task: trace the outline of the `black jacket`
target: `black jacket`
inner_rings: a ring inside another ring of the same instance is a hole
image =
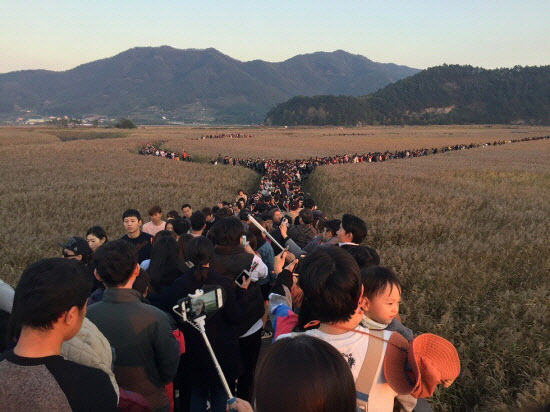
[[[205,325],[206,334],[226,378],[230,382],[235,380],[242,372],[241,358],[239,348],[237,328],[246,315],[247,300],[248,296],[245,290],[240,288],[234,289],[227,278],[210,269],[205,281],[195,279],[195,273],[200,268],[194,267],[178,278],[170,287],[169,305],[174,306],[178,300],[190,293],[195,293],[196,289],[201,289],[206,285],[214,285],[221,286],[224,290],[224,304],[222,308],[207,315]],[[186,342],[186,352],[182,355],[180,368],[184,384],[197,386],[219,384],[219,378],[213,362],[202,337],[196,329],[175,315]]]
[[[254,256],[246,252],[241,245],[233,247],[223,246],[215,246],[214,260],[211,266],[214,270],[231,281],[232,287],[238,288],[234,281],[237,276],[244,270],[250,270],[252,262]],[[251,282],[247,290],[248,300],[246,311],[246,315],[237,327],[237,331],[240,336],[247,332],[263,315],[265,311],[263,296],[258,282]]]

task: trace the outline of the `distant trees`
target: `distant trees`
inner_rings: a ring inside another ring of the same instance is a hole
[[[309,97],[299,96],[277,106],[268,112],[265,123],[276,125],[336,125],[375,124],[390,125],[409,124],[414,125],[437,124],[472,124],[497,123],[550,124],[550,66],[536,67],[525,67],[517,66],[511,69],[503,69],[487,70],[470,66],[444,65],[425,70],[415,75],[389,85],[379,91],[363,97],[337,96],[326,95]]]
[[[133,129],[137,127],[130,119],[124,118],[120,118],[118,122],[114,124],[115,129],[116,128],[125,129]]]
[[[54,126],[59,127],[69,127],[69,125],[78,125],[82,124],[82,120],[78,119],[70,118],[63,117],[65,118],[54,118],[49,120],[45,122],[45,124]]]

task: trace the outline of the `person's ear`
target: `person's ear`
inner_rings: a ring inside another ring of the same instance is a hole
[[[80,316],[80,311],[78,307],[77,306],[73,306],[61,316],[64,318],[62,319],[65,325],[71,327],[74,325],[75,321],[79,320]]]
[[[368,298],[364,296],[362,297],[361,297],[359,302],[360,306],[364,311],[368,311],[369,309],[370,303]]]
[[[139,277],[140,267],[139,263],[136,263],[134,270],[132,274],[132,276],[137,278],[138,275]]]
[[[100,276],[97,271],[97,269],[95,269],[94,272],[94,277],[100,282],[102,282],[102,280]]]

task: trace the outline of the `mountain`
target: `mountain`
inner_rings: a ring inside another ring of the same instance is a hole
[[[504,124],[516,123],[521,124],[550,124],[550,66],[505,68],[490,70],[469,66],[443,65],[424,70],[419,73],[391,84],[371,94],[359,97],[326,95],[310,97],[298,96],[270,110],[266,118],[266,124],[283,125],[337,125],[374,124]]]
[[[74,117],[96,113],[111,117],[126,116],[138,121],[161,122],[163,116],[172,121],[222,123],[261,123],[270,108],[296,95],[345,94],[358,96],[370,93],[390,83],[414,74],[420,70],[404,66],[376,63],[363,56],[350,54],[341,50],[330,53],[320,52],[296,56],[283,62],[272,63],[259,60],[241,62],[210,48],[205,50],[189,49],[183,50],[162,46],[130,49],[115,56],[85,64],[64,72],[37,70],[20,71],[0,74],[0,114],[16,114],[26,110],[45,115],[68,115]]]

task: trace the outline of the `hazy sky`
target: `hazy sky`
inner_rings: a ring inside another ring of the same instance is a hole
[[[214,48],[234,58],[244,61],[259,59],[273,62],[282,61],[298,54],[341,49],[380,62],[391,62],[421,69],[442,64],[468,64],[487,68],[550,64],[550,0],[469,1],[431,0],[386,1],[350,0],[239,1],[235,0],[199,1],[154,1],[126,0],[64,1],[0,0],[0,73],[26,69],[66,70],[87,62],[112,56],[133,47],[169,45],[178,48]]]

